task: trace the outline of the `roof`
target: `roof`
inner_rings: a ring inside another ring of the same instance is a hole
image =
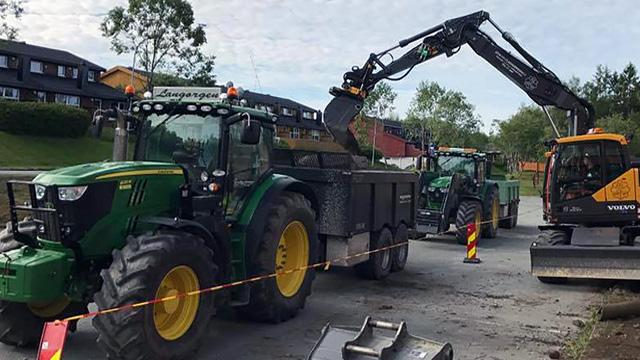
[[[43,75],[31,73],[24,81],[17,81],[17,71],[13,70],[2,70],[0,73],[0,85],[44,91],[56,93],[80,96],[91,97],[109,100],[125,101],[126,97],[121,91],[110,87],[107,85],[97,82],[86,82],[81,90],[77,85],[77,80],[66,79],[48,75]]]
[[[560,138],[556,140],[559,144],[563,144],[576,142],[587,141],[593,141],[604,140],[615,141],[626,146],[628,142],[624,135],[607,133],[596,133],[594,134],[590,134],[574,136]]]
[[[263,104],[270,104],[282,106],[294,109],[301,109],[305,111],[316,112],[317,110],[292,100],[285,98],[274,96],[267,94],[263,94],[245,90],[244,93],[243,98],[247,100],[252,106],[258,103]]]
[[[84,63],[92,70],[104,71],[106,69],[85,59],[79,57],[67,51],[28,44],[26,42],[22,42],[0,39],[0,52],[15,55],[26,55],[35,60],[39,60],[68,65],[79,65]]]
[[[132,73],[131,67],[126,67],[118,65],[107,70],[106,72],[102,73],[100,77],[103,78],[107,77],[112,74],[118,71],[121,71],[129,75],[133,74]],[[136,78],[141,81],[146,82],[147,80],[147,73],[141,70],[136,69],[134,73],[133,73]]]

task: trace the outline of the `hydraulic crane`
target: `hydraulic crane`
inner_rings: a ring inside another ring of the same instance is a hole
[[[365,99],[380,80],[396,81],[403,79],[418,65],[440,55],[453,56],[465,44],[524,91],[532,100],[543,108],[554,129],[556,138],[548,142],[549,150],[545,155],[547,159],[543,187],[543,216],[547,224],[538,227],[542,231],[531,247],[532,273],[544,282],[558,282],[570,277],[629,279],[640,279],[640,246],[634,246],[636,237],[640,234],[640,176],[638,168],[632,166],[627,145],[629,140],[624,135],[605,133],[603,129],[594,128],[595,116],[593,106],[570,89],[550,70],[523,48],[510,33],[502,30],[484,10],[452,19],[399,42],[389,49],[370,55],[362,67],[355,66],[344,74],[342,87],[332,87],[330,92],[334,97],[325,110],[324,120],[327,128],[338,142],[351,152],[357,151],[358,145],[348,126],[361,110]],[[553,106],[567,111],[567,137],[562,137],[545,106]],[[480,26],[488,21],[515,50],[521,57],[516,56],[498,45]],[[392,55],[393,51],[419,41],[420,42],[395,60]],[[385,64],[382,59],[388,56],[393,60]]]

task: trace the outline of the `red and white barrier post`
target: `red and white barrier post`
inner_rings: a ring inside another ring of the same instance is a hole
[[[480,229],[477,228],[475,223],[467,224],[467,254],[463,262],[466,263],[480,263],[481,261],[477,256],[477,242]]]

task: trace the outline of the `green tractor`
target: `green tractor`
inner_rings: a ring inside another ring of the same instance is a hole
[[[219,88],[156,88],[152,97],[135,103],[129,120],[120,112],[114,138],[114,161],[73,166],[42,173],[30,182],[12,181],[8,183],[11,223],[0,235],[0,342],[21,347],[38,343],[44,322],[86,313],[88,303],[95,303],[100,310],[126,307],[121,311],[103,313],[92,319],[98,334],[97,341],[111,359],[168,359],[189,358],[196,352],[216,308],[232,306],[243,318],[276,323],[292,318],[305,305],[315,274],[309,265],[335,259],[334,266],[353,266],[360,276],[377,280],[405,267],[409,244],[368,254],[369,250],[407,242],[408,232],[414,225],[418,176],[410,172],[353,169],[353,160],[348,153],[317,153],[274,148],[275,114],[251,108],[237,98],[223,97]],[[132,161],[126,161],[128,133],[136,138]],[[235,285],[222,291],[199,294],[198,290],[231,283]],[[129,305],[189,293],[193,294],[136,307]],[[17,199],[19,185],[28,188],[27,199]],[[242,282],[246,279],[276,274],[260,281]],[[27,213],[26,220],[18,221],[20,213]],[[366,205],[371,211],[360,211]]]
[[[271,172],[270,161],[275,115],[243,106],[237,101],[221,100],[215,90],[175,91],[165,89],[163,95],[135,103],[128,129],[136,138],[133,160],[83,164],[42,173],[31,182],[9,181],[8,186],[11,215],[10,225],[0,235],[2,242],[0,266],[0,342],[20,346],[38,344],[44,321],[86,313],[88,303],[95,302],[101,310],[189,292],[251,277],[305,267],[317,260],[319,251],[312,192],[308,185],[289,177]],[[196,351],[218,302],[231,304],[246,318],[269,322],[281,322],[296,315],[310,294],[314,273],[313,269],[304,269],[259,282],[235,287],[233,291],[189,296],[94,317],[93,324],[98,333],[98,343],[110,358],[138,359],[157,358],[188,358]],[[28,187],[29,199],[16,199],[15,187]],[[121,136],[126,126],[119,124],[116,135]],[[20,222],[18,213],[27,213],[28,219]]]
[[[481,237],[496,238],[499,227],[510,229],[516,226],[519,200],[519,181],[508,180],[502,175],[492,175],[492,159],[497,153],[482,153],[473,149],[440,147],[429,152],[428,156],[418,158],[417,168],[420,172],[420,184],[421,190],[416,219],[416,231],[420,234],[443,234],[449,230],[451,223],[455,225],[456,240],[460,244],[467,244],[466,228],[468,224],[475,223],[480,232]]]

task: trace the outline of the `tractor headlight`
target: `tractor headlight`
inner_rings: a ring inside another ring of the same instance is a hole
[[[58,198],[62,201],[74,201],[80,198],[85,192],[88,186],[75,186],[73,187],[62,187],[58,188]]]
[[[37,200],[41,200],[45,197],[46,191],[46,190],[45,186],[35,184],[35,192],[36,198]]]
[[[427,188],[428,192],[433,192],[435,191],[435,187],[431,186]]]
[[[440,192],[444,193],[448,193],[448,189],[449,191],[448,187],[444,187],[446,188],[442,188],[441,187]]]

